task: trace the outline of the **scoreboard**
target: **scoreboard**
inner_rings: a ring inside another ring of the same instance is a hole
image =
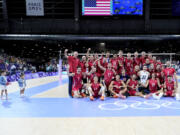
[[[143,0],[82,0],[82,15],[85,16],[108,16],[125,15],[143,15]]]
[[[173,16],[180,16],[180,0],[173,0],[172,3],[172,12]]]

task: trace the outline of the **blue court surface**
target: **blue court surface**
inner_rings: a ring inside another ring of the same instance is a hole
[[[25,117],[29,118],[34,117],[120,117],[124,116],[128,117],[135,116],[180,116],[180,102],[175,100],[174,98],[163,98],[159,100],[150,99],[146,100],[142,98],[138,97],[129,97],[125,100],[120,99],[106,98],[105,101],[101,101],[98,99],[94,101],[90,101],[89,98],[80,99],[66,98],[30,98],[32,96],[56,87],[60,84],[58,81],[53,82],[42,85],[35,87],[30,88],[26,90],[27,97],[23,98],[19,98],[19,92],[16,92],[9,94],[10,101],[0,101],[0,117],[2,118],[7,117],[5,118],[12,117]],[[65,78],[62,82],[63,84],[69,82]]]

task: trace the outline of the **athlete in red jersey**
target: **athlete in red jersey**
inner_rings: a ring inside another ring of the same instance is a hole
[[[68,72],[71,73],[75,73],[77,70],[77,68],[80,64],[80,60],[78,58],[78,52],[75,51],[73,54],[73,56],[68,56],[67,51],[68,53],[68,49],[65,49],[64,56],[65,54],[65,58],[67,58],[69,66],[68,67]],[[69,76],[69,80],[68,87],[69,95],[72,96],[72,84],[73,80],[72,76]]]
[[[132,74],[136,74],[134,75],[138,76],[138,72],[140,71],[140,68],[137,64],[134,68],[134,70]]]
[[[100,69],[98,65],[98,61],[100,60],[100,64],[103,65],[103,53],[100,58],[97,53],[96,53],[94,57],[95,57],[95,59],[93,65],[96,69],[97,74],[98,72],[98,77],[100,77],[103,75],[103,71]],[[100,75],[101,76],[99,76],[99,75]]]
[[[146,60],[146,53],[143,51],[141,54],[140,60],[141,62],[141,67],[145,64]]]
[[[141,62],[139,57],[138,56],[138,52],[135,52],[134,55],[134,59],[133,64],[134,68],[137,64],[139,67]]]
[[[112,67],[111,63],[108,63],[107,68],[102,67],[100,63],[100,60],[98,64],[98,65],[104,72],[104,79],[107,90],[108,89],[111,82],[114,77],[114,75],[117,73],[113,70],[115,69],[112,69]]]
[[[155,74],[156,72],[156,78],[159,80],[160,84],[164,84],[164,80],[161,68],[161,65],[157,64]]]
[[[162,65],[161,60],[158,59],[156,63],[160,65],[161,67]]]
[[[69,56],[67,55],[68,49],[65,49],[64,56],[65,54],[65,56],[68,60],[69,68],[69,72],[74,73],[76,72],[77,68],[80,64],[80,60],[78,58],[78,52],[75,51],[73,55],[74,56]]]
[[[149,67],[148,72],[150,73],[150,77],[154,72],[155,74],[155,70],[154,65],[152,62]]]
[[[112,67],[116,72],[117,74],[118,72],[118,68],[119,64],[118,61],[117,56],[118,55],[114,54],[112,59],[111,60]]]
[[[110,53],[108,51],[105,56],[104,58],[103,56],[104,52],[102,55],[101,61],[101,65],[106,68],[107,68],[109,62],[110,63],[111,62],[110,55]]]
[[[121,79],[120,81],[120,76],[118,75],[116,75],[116,77],[115,81],[112,81],[109,87],[109,90],[112,95],[113,93],[113,97],[116,98],[120,97],[120,98],[124,99],[127,97],[125,96],[126,94],[127,89],[125,84]]]
[[[88,59],[88,64],[89,68],[88,66],[90,72],[91,69],[93,65],[94,67],[94,63],[95,59],[93,55],[89,55],[89,54],[91,50],[91,48],[88,48],[86,55],[86,56]]]
[[[176,88],[178,88],[178,79],[177,78],[175,69],[171,67],[171,65],[170,61],[167,61],[166,64],[167,67],[163,70],[163,73],[165,77],[165,81],[166,80],[168,76],[172,76],[173,78],[176,82]]]
[[[163,95],[163,86],[161,86],[159,81],[156,77],[156,74],[154,73],[152,73],[152,76],[150,80],[148,80],[148,84],[150,93],[152,94],[153,98],[158,99],[160,99]]]
[[[137,76],[134,74],[132,76],[131,74],[131,79],[128,80],[126,84],[128,89],[128,92],[130,96],[138,96],[139,95],[138,90],[138,85],[139,87],[138,82],[136,79]]]
[[[141,91],[139,91],[139,85],[140,87],[139,82],[136,81],[137,76],[134,74],[132,76],[131,74],[131,79],[128,80],[126,84],[128,89],[128,92],[130,96],[139,96],[145,98],[149,98],[150,96],[150,94],[146,95],[143,95],[145,94]]]
[[[152,55],[152,53],[148,53],[148,58],[150,62],[150,63],[154,63]]]
[[[172,68],[170,62],[168,60],[166,63],[166,67],[163,71],[164,75],[166,78],[166,80],[168,76],[172,76],[173,77],[175,73],[176,73],[174,68]]]
[[[81,97],[81,93],[80,93],[83,86],[83,85],[82,81],[83,77],[81,70],[81,67],[79,67],[78,66],[77,71],[76,73],[68,73],[70,77],[71,75],[73,77],[72,90],[72,94],[74,98],[78,98]]]
[[[107,52],[106,55],[106,59],[107,61],[105,62],[109,63],[110,61],[110,52]]]
[[[96,52],[94,56],[95,60],[99,59],[99,56]]]
[[[124,69],[124,61],[123,52],[124,51],[120,50],[118,55],[119,55],[117,59],[118,59],[119,66],[118,64],[119,67],[118,72],[118,74],[121,74],[123,69]]]
[[[97,75],[101,75],[97,77],[99,77],[103,76],[103,70],[101,70],[101,69],[98,65],[98,63],[99,59],[95,60],[95,62],[94,66],[95,66],[97,71],[95,71],[99,74]],[[100,64],[103,65],[102,59],[100,59]]]
[[[96,75],[94,78],[93,84],[92,82],[88,89],[90,96],[90,100],[92,101],[95,99],[93,98],[98,98],[100,95],[100,99],[103,100],[105,99],[105,90],[104,86],[100,83],[98,83],[98,78]]]
[[[164,84],[164,96],[171,96],[169,97],[175,96],[177,91],[176,86],[175,80],[174,82],[172,76],[168,76],[167,79]]]
[[[86,56],[82,56],[82,60],[80,62],[81,69],[83,73],[86,72],[86,65],[85,67],[86,61]]]
[[[101,76],[97,71],[96,67],[93,66],[90,72],[86,73],[87,76],[90,83],[93,83],[94,79],[95,75],[96,76],[99,78]]]
[[[89,71],[90,71],[94,63],[94,56],[92,55],[90,55],[88,62],[89,67]]]
[[[168,65],[167,66],[163,71],[165,77],[167,78],[169,76],[174,76],[175,72],[176,73],[174,68],[173,68]],[[168,63],[168,62],[167,61],[167,63]]]
[[[131,57],[131,53],[127,53],[127,58],[125,60],[125,67],[127,75],[130,76],[132,74],[133,70],[133,61]]]
[[[157,61],[155,56],[152,57],[153,61],[154,67],[155,69],[157,65]]]

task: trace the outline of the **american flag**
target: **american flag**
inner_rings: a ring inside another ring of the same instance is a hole
[[[84,5],[83,8],[83,15],[111,15],[111,0],[83,0],[84,3],[82,4]]]

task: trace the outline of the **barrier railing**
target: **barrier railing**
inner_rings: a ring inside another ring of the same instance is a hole
[[[25,74],[25,79],[27,80],[32,79],[45,77],[52,76],[57,76],[58,74],[58,72],[38,72],[36,73],[29,73]],[[20,77],[20,73],[18,73],[11,75],[7,76],[7,78],[8,82],[12,82],[17,81]]]

